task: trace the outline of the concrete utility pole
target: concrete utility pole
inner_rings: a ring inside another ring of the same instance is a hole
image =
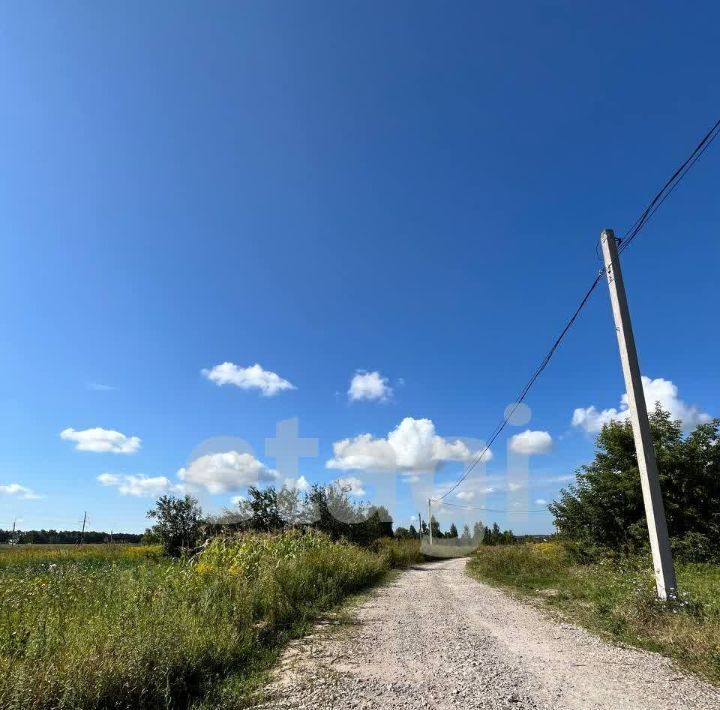
[[[429,540],[429,544],[431,545],[433,544],[432,523],[431,500],[429,497],[428,502],[428,518]]]
[[[80,541],[82,545],[83,541],[84,543],[84,534],[86,525],[87,517],[87,512],[84,512],[84,515],[82,523],[82,528]]]
[[[652,440],[640,370],[618,253],[617,242],[613,230],[607,229],[601,233],[601,241],[620,353],[620,357],[625,381],[631,420],[641,481],[643,497],[655,574],[658,597],[662,600],[675,599],[677,594],[676,581],[654,448]]]
[[[422,539],[422,518],[420,513],[418,511],[418,521],[419,525],[418,530],[418,534],[421,541]]]

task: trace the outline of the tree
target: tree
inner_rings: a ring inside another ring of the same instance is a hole
[[[248,489],[248,499],[239,501],[240,514],[246,521],[246,526],[254,531],[267,532],[282,529],[285,525],[285,520],[281,514],[279,506],[278,493],[275,488],[260,489],[251,485]]]
[[[397,527],[394,534],[397,539],[409,539],[413,537],[410,531],[406,528],[402,527]]]
[[[482,537],[482,544],[487,545],[497,545],[512,544],[516,542],[516,538],[514,534],[511,530],[502,531],[497,523],[493,523],[492,528],[486,527],[484,529]]]
[[[417,538],[419,535],[418,531],[412,523],[409,528],[409,533],[410,537],[415,538]]]
[[[447,535],[448,538],[458,538],[458,531],[456,525],[452,523],[449,529],[449,531]]]
[[[157,521],[151,530],[160,539],[165,554],[175,557],[180,556],[183,550],[196,545],[201,517],[201,510],[196,499],[188,495],[183,498],[165,495],[157,499],[155,507],[148,511],[147,516]]]
[[[430,521],[430,525],[432,533],[433,538],[439,539],[444,537],[443,533],[441,532],[439,523],[433,514]]]
[[[360,502],[355,502],[350,499],[350,486],[335,483],[327,486],[315,485],[307,495],[305,500],[306,516],[313,526],[335,539],[344,538],[359,545],[367,545],[381,537],[392,536],[392,520],[386,508],[382,507],[368,506]]]
[[[463,532],[461,537],[462,543],[466,545],[470,544],[472,539],[471,536],[469,525],[465,524],[463,528]]]
[[[575,483],[561,491],[560,499],[549,506],[558,530],[564,537],[583,544],[631,552],[647,545],[647,531],[640,479],[630,421],[613,421],[603,427],[596,440],[597,450],[593,461],[577,470]],[[692,556],[695,550],[700,557],[709,557],[703,551],[720,550],[720,447],[717,443],[720,420],[702,424],[684,438],[681,422],[675,421],[658,404],[650,417],[650,427],[655,449],[669,533],[675,544]]]

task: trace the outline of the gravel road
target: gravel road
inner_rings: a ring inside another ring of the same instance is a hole
[[[320,625],[310,637],[296,641],[287,648],[260,708],[324,710],[329,708],[398,709],[520,708],[641,710],[720,709],[720,692],[699,680],[675,670],[667,659],[652,653],[613,646],[572,625],[551,620],[541,612],[465,575],[465,560],[450,560],[412,568],[374,593],[351,614],[355,622],[349,626]]]

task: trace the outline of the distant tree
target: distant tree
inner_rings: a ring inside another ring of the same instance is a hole
[[[480,543],[483,539],[485,528],[480,520],[474,524],[472,538],[475,543]]]
[[[392,520],[386,508],[371,506],[351,500],[351,487],[335,483],[325,486],[315,485],[307,495],[305,502],[305,515],[314,527],[337,539],[341,537],[360,545],[367,545],[381,537],[392,536]]]
[[[471,543],[472,538],[471,535],[469,525],[465,524],[463,528],[463,532],[461,537],[462,543],[466,545]]]
[[[409,528],[409,533],[411,538],[417,538],[419,535],[418,531],[412,523]]]
[[[154,545],[161,544],[160,538],[153,528],[147,528],[143,534],[141,539],[141,543],[145,545]]]
[[[433,537],[439,539],[444,537],[443,533],[441,532],[439,523],[436,518],[432,515],[430,523],[431,528]]]
[[[511,530],[502,531],[497,523],[493,523],[492,528],[485,526],[482,537],[482,544],[487,545],[494,545],[513,544],[516,540],[515,536]]]
[[[241,518],[246,521],[246,525],[249,529],[261,532],[280,530],[285,526],[285,521],[280,511],[278,497],[278,493],[275,488],[260,489],[254,486],[250,486],[247,491],[248,495],[247,499],[242,500],[238,503]]]
[[[409,529],[402,527],[396,527],[394,534],[397,539],[409,539],[413,537]]]
[[[196,544],[199,530],[201,515],[201,510],[196,499],[188,495],[181,498],[165,495],[157,499],[155,506],[147,513],[147,517],[154,519],[156,522],[152,529],[161,542],[165,554],[176,557],[180,555],[184,549],[190,548]]]
[[[458,531],[456,526],[453,522],[450,526],[449,531],[447,535],[448,538],[458,538]]]
[[[428,536],[429,532],[427,523],[424,521],[422,521],[421,526],[421,532],[422,536]]]
[[[559,533],[564,537],[582,544],[631,552],[647,545],[647,531],[640,479],[630,421],[613,421],[603,427],[596,440],[597,450],[593,461],[577,470],[575,483],[562,491],[559,500],[549,506]],[[720,418],[700,425],[684,437],[681,422],[672,420],[671,415],[658,405],[650,416],[650,426],[655,449],[669,532],[677,549],[686,558],[700,560],[720,557],[720,453],[719,436]]]
[[[289,488],[283,487],[278,491],[277,498],[277,507],[279,515],[283,519],[285,526],[293,527],[307,522],[304,507],[300,499],[300,491],[294,488]]]

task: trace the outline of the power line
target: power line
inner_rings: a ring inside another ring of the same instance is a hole
[[[505,428],[533,385],[547,366],[561,343],[587,303],[594,290],[600,283],[605,273],[604,265],[582,298],[578,306],[524,387],[512,406],[487,440],[486,446],[473,458],[463,474],[449,490],[435,500],[442,501],[463,483],[489,450],[491,446]],[[634,240],[654,214],[691,169],[720,132],[720,119],[704,136],[688,157],[665,183],[621,240],[620,253]]]
[[[470,463],[463,474],[453,486],[436,500],[441,501],[460,486],[483,458],[492,445],[508,424],[516,410],[526,397],[529,391],[549,363],[563,339],[574,323],[587,303],[591,295],[602,279],[604,272],[604,267],[598,274],[590,287],[585,293],[576,309],[549,350],[525,385],[509,411],[496,427],[488,439],[485,447]]]
[[[548,508],[520,510],[522,509],[498,509],[486,507],[476,507],[450,503],[443,501],[442,505],[456,508],[468,511],[482,511],[498,513],[546,513]]]
[[[658,192],[624,237],[618,251],[622,253],[633,240],[657,210],[683,179],[706,150],[712,143],[720,132],[720,120],[718,120],[696,146],[690,155],[668,180]]]

